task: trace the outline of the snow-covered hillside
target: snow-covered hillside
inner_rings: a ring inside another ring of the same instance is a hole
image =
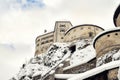
[[[31,58],[30,61],[26,62],[28,63],[23,64],[18,74],[17,75],[16,80],[22,80],[20,79],[24,80],[22,79],[27,80],[31,80],[33,76],[39,75],[43,76],[47,74],[48,73],[53,69],[60,63],[66,59],[70,56],[70,51],[68,47],[68,44],[64,43],[54,43],[48,50],[44,55],[42,54],[39,55],[34,57],[35,58]]]
[[[74,41],[68,44],[69,43],[55,43],[51,45],[47,52],[36,56],[32,58],[27,62],[23,64],[19,72],[16,77],[15,77],[10,80],[32,80],[33,77],[40,75],[42,80],[43,79],[45,79],[43,78],[51,72],[51,71],[55,70],[58,65],[67,59],[71,60],[70,61],[70,66],[69,66],[63,69],[66,69],[71,68],[77,65],[80,65],[86,63],[96,57],[96,54],[94,49],[93,48],[92,43],[92,39],[81,39],[83,40]],[[114,50],[112,51],[111,51],[97,59],[97,66],[99,66],[106,63],[105,60],[110,58],[112,62],[113,61],[120,59],[120,50]],[[71,50],[71,46],[74,46],[74,51]]]

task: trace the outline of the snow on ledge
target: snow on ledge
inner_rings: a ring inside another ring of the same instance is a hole
[[[107,70],[119,67],[120,65],[120,60],[116,61],[113,61],[105,64],[101,66],[95,68],[83,73],[79,74],[75,75],[77,76],[71,77],[67,80],[82,80],[95,75]]]
[[[55,74],[55,78],[60,79],[67,79],[75,76],[79,74]]]

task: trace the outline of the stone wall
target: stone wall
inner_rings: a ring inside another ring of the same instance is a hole
[[[112,69],[105,71],[104,71],[96,75],[89,77],[83,80],[119,80],[117,77],[118,72],[118,68],[114,68],[116,69]]]
[[[108,80],[118,80],[117,74],[118,76],[118,69],[120,68],[117,68],[109,70],[107,76],[108,76]]]
[[[96,67],[96,59],[94,59],[84,64],[79,65],[71,68],[63,71],[64,74],[70,74],[81,73],[87,71]]]
[[[37,37],[36,40],[36,50],[35,55],[37,55],[41,53],[45,53],[53,42],[55,41],[53,41],[54,39],[54,33],[52,32],[45,34]]]
[[[114,50],[112,49],[119,48],[120,50],[120,29],[117,29],[113,30],[107,31],[97,36],[97,37],[94,42],[94,44],[93,44],[97,53],[97,56],[96,57],[98,58],[103,55],[109,51]]]

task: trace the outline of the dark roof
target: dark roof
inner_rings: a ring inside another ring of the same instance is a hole
[[[116,19],[118,16],[120,12],[120,3],[116,10],[114,14],[113,19],[115,26],[117,26],[116,23]]]
[[[101,33],[97,36],[96,37],[93,42],[93,46],[95,49],[95,44],[98,39],[103,36],[109,33],[116,32],[120,32],[120,28],[116,28],[118,29],[108,30],[110,31],[105,31]]]
[[[90,24],[84,24],[82,25],[78,25],[69,29],[65,34],[65,35],[73,29],[78,27],[87,26],[92,26],[97,27],[103,30],[104,30],[104,29],[96,25]]]

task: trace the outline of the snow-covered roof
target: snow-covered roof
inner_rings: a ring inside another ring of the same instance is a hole
[[[95,75],[107,70],[108,70],[119,67],[120,65],[120,60],[116,61],[113,61],[103,65],[90,70],[83,73],[81,73],[75,76],[68,79],[69,80],[82,80]],[[72,75],[71,74],[71,76],[72,76]]]
[[[120,32],[120,28],[118,27],[116,28],[107,30],[100,33],[94,38],[92,44],[93,42],[93,46],[95,49],[95,44],[98,39],[103,36],[109,33],[116,32]]]
[[[60,79],[66,79],[71,78],[78,75],[79,74],[55,74],[55,78]]]

